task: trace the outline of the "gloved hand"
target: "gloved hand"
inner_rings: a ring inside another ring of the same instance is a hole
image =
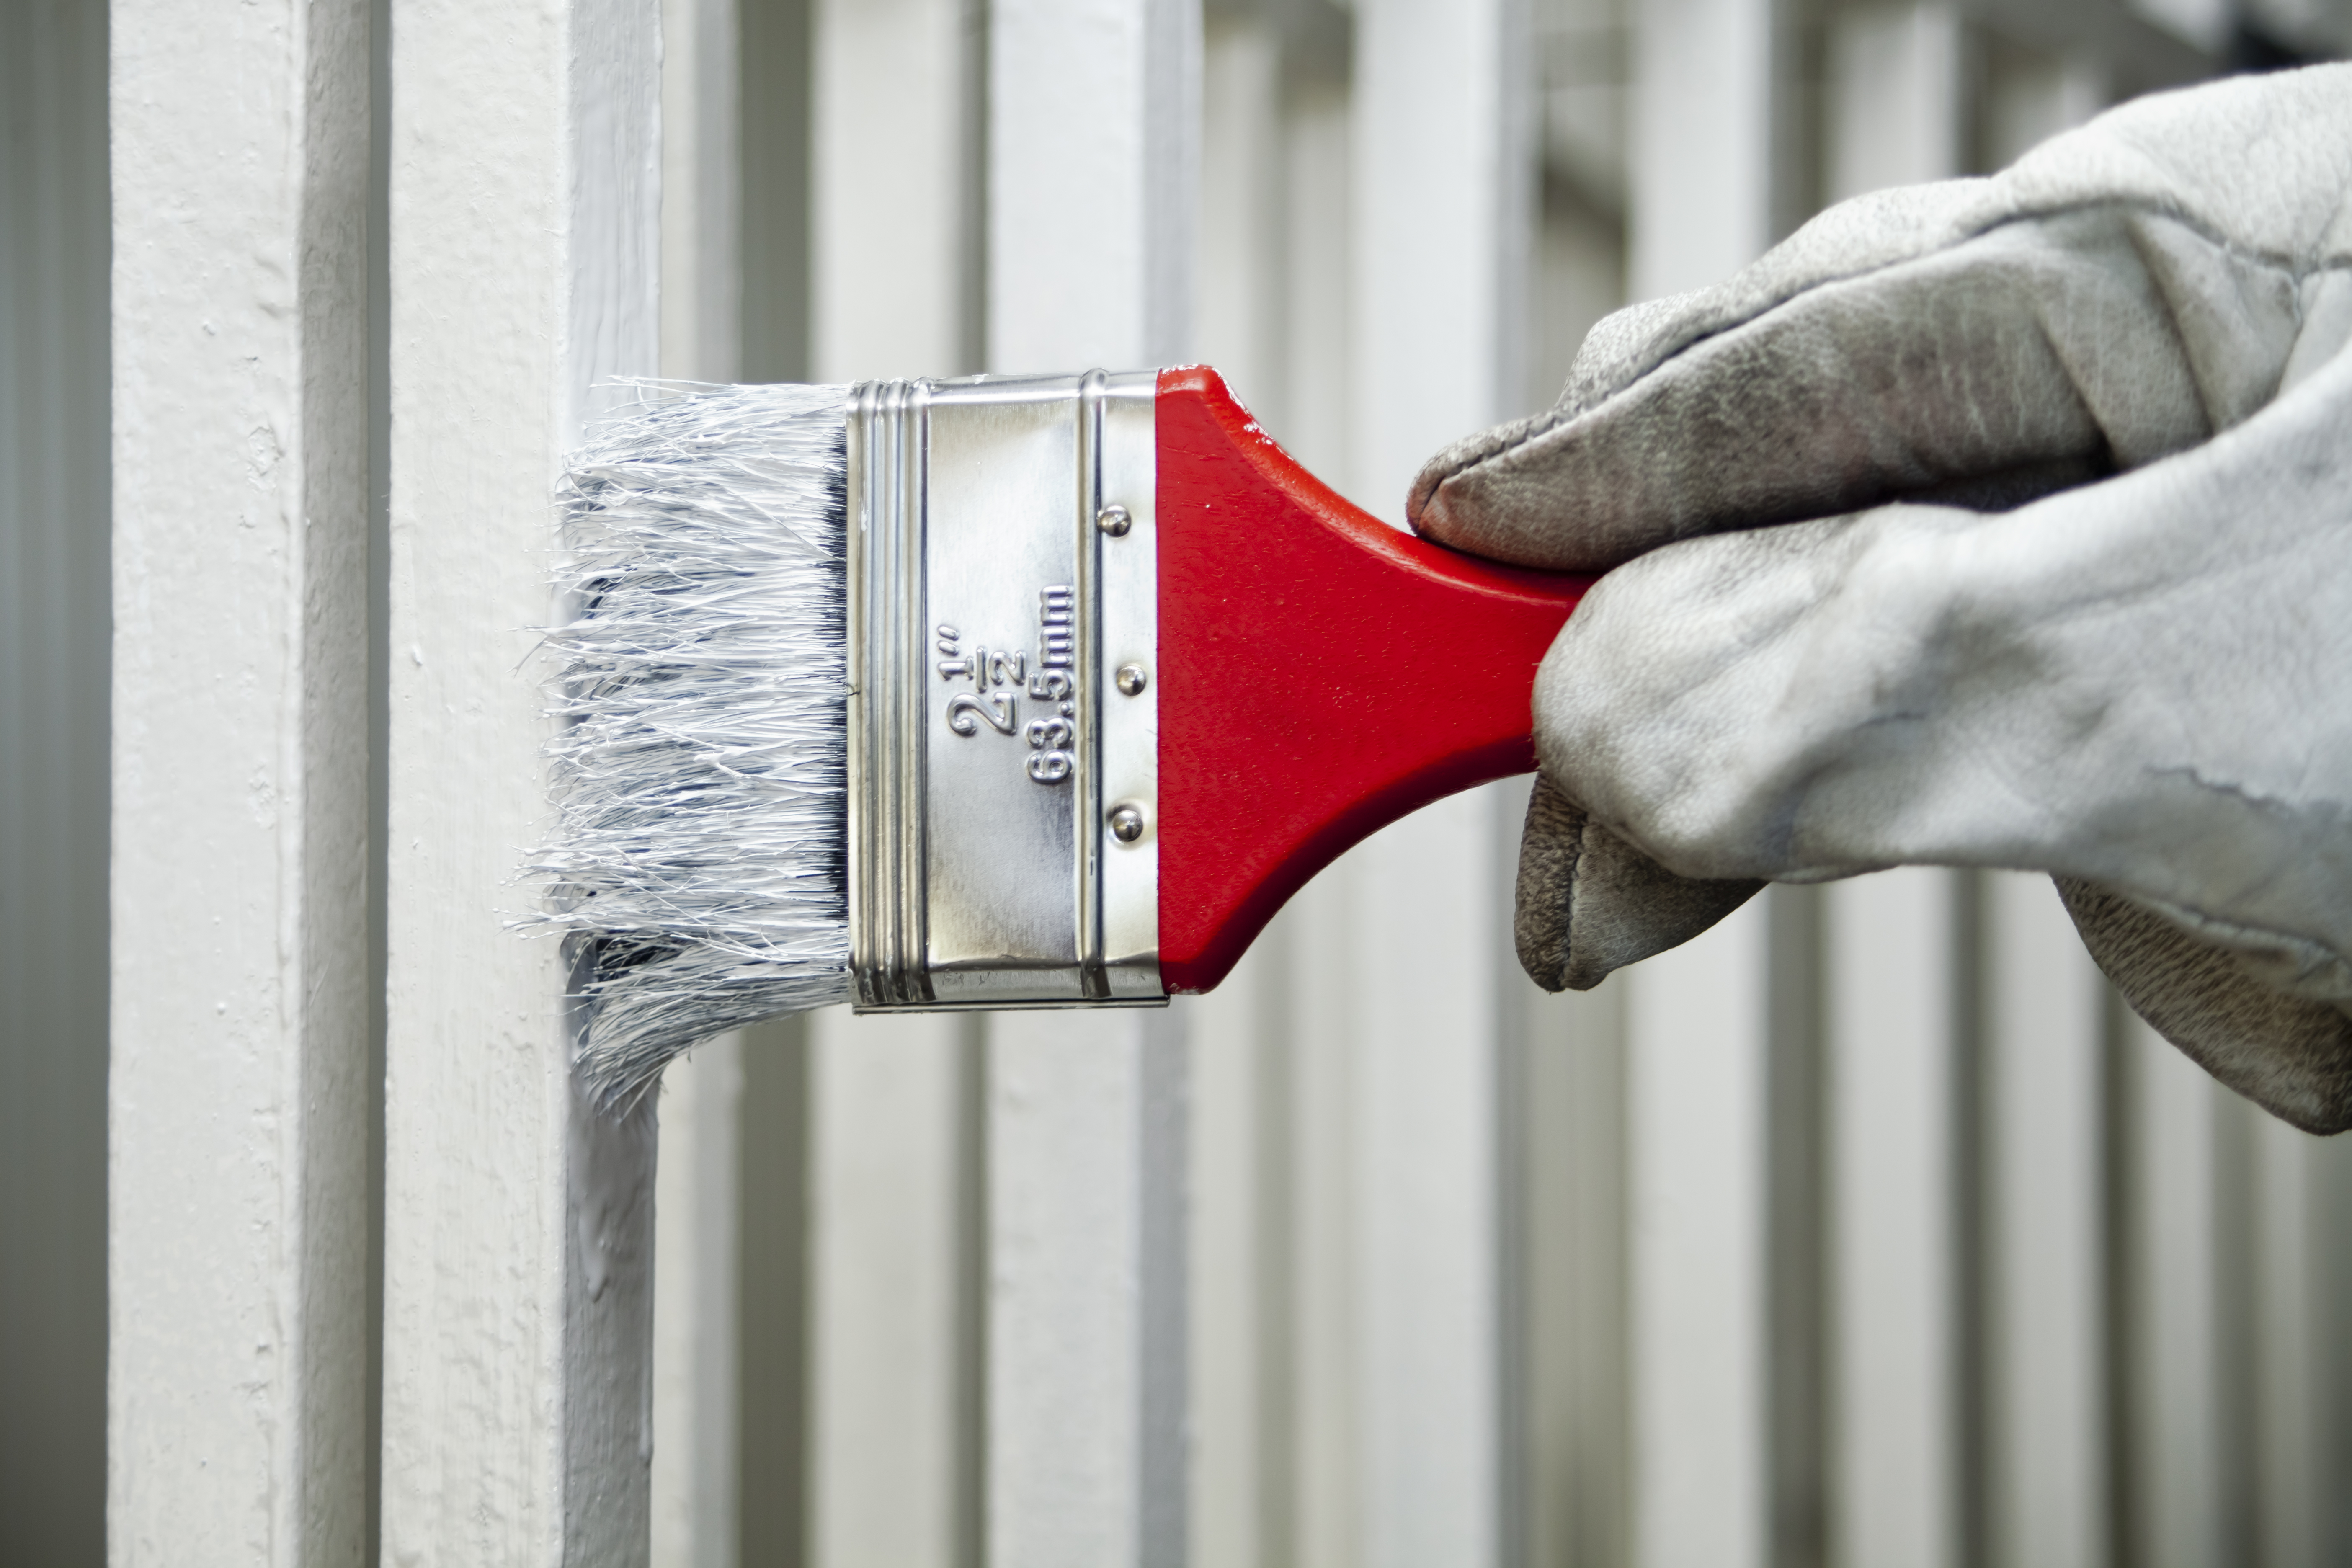
[[[2221,1079],[2299,1127],[2333,1131],[2352,1123],[2352,68],[2332,67],[2143,99],[2047,144],[2000,175],[1884,193],[1836,207],[1722,286],[1619,312],[1594,329],[1558,408],[1441,453],[1416,480],[1410,510],[1419,530],[1461,550],[1540,568],[1609,572],[1560,633],[1535,688],[1539,780],[1523,847],[1517,932],[1522,962],[1539,984],[1577,987],[1705,930],[1768,880],[1816,881],[1905,863],[2051,871],[2092,953],[2145,1018]]]

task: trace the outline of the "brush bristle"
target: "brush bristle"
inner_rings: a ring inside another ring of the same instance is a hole
[[[648,386],[649,404],[604,422],[572,461],[561,498],[569,620],[549,637],[565,662],[553,705],[563,724],[551,749],[558,835],[534,866],[550,884],[544,921],[572,934],[580,996],[590,1011],[579,1067],[593,1097],[609,1109],[630,1103],[676,1054],[722,1030],[840,1000],[846,994],[846,387],[770,385],[697,390]]]

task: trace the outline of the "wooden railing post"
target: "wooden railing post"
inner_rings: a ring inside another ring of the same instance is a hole
[[[1037,1567],[1182,1563],[1186,1520],[1181,1015],[998,1014],[989,1023],[986,1532],[989,1562]],[[999,0],[989,8],[987,360],[997,372],[1150,368],[1185,358],[1190,330],[1200,17],[1194,0]]]
[[[114,613],[108,1550],[112,1563],[358,1562],[364,1545],[367,1226],[367,465],[365,235],[368,158],[368,41],[365,6],[352,0],[210,8],[124,0],[111,7]]]
[[[656,0],[565,0],[523,7],[439,0],[394,0],[391,174],[391,679],[383,1553],[387,1563],[637,1563],[646,1553],[654,1125],[650,1102],[619,1121],[593,1110],[573,1087],[566,963],[557,944],[508,929],[539,897],[518,868],[547,830],[542,679],[533,628],[550,623],[556,476],[612,377],[656,370],[659,11]]]

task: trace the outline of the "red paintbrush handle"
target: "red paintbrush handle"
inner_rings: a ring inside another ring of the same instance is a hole
[[[1212,369],[1163,371],[1157,384],[1160,964],[1167,991],[1190,994],[1213,988],[1287,898],[1346,848],[1423,805],[1473,785],[1534,768],[1529,698],[1538,664],[1591,579],[1502,568],[1391,530],[1318,481],[1262,431]]]

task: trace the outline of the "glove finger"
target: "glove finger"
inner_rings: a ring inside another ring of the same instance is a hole
[[[2057,888],[2090,953],[2136,1012],[2157,1031],[2225,1085],[2304,1131],[2325,1135],[2352,1129],[2352,1021],[2337,1005],[2290,995],[2248,973],[2235,952],[2197,936],[2111,889],[2081,879],[2058,878]]]
[[[1718,289],[1626,311],[1594,331],[1559,409],[1471,439],[1433,459],[1415,483],[1409,509],[1416,528],[1456,548],[1537,567],[1597,572],[1678,538],[1863,508],[1901,496],[2000,505],[2179,451],[2246,417],[2273,395],[2290,362],[2342,342],[2345,313],[2315,307],[2336,283],[2319,268],[2344,247],[2343,183],[2259,153],[2265,145],[2346,142],[2352,134],[2352,82],[2337,71],[2170,96],[2117,110],[1994,178],[1885,193],[1838,207]]]
[[[1758,880],[1699,880],[1677,877],[1595,821],[1539,774],[1530,798],[1522,843],[1514,930],[1518,957],[1529,977],[1545,991],[1590,990],[1616,969],[1688,941],[1729,914],[1765,885]]]

